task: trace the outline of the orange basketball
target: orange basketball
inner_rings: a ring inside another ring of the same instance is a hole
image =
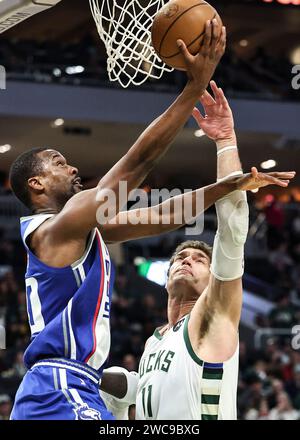
[[[181,54],[177,45],[177,40],[182,38],[189,50],[193,55],[197,54],[200,50],[205,31],[206,21],[216,18],[222,27],[222,21],[216,10],[209,4],[205,1],[201,0],[170,0],[167,4],[162,7],[155,17],[152,28],[152,43],[156,52],[165,63],[170,66],[180,70],[186,70],[183,56]]]

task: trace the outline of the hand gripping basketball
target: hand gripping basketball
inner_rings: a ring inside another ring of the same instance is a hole
[[[226,43],[226,29],[223,25],[221,29],[221,27],[215,18],[212,22],[207,21],[202,45],[199,51],[196,55],[192,55],[187,48],[183,40],[178,40],[177,43],[180,51],[184,59],[187,72],[190,81],[200,90],[204,90],[208,87],[209,82],[213,75],[217,66],[221,59],[225,51]]]

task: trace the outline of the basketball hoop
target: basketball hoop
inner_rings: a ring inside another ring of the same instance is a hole
[[[126,88],[131,84],[138,86],[145,82],[149,78],[160,79],[164,72],[171,72],[173,69],[165,65],[160,59],[153,49],[151,41],[151,29],[154,18],[156,14],[169,0],[90,0],[90,4],[93,16],[96,23],[99,35],[105,46],[107,54],[107,68],[110,81],[118,81],[122,87]]]

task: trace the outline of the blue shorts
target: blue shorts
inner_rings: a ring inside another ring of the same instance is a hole
[[[60,359],[48,359],[37,362],[25,375],[16,395],[15,402],[11,415],[11,420],[115,420],[114,416],[107,410],[104,403],[99,394],[99,384],[100,376],[95,370],[84,364],[72,360]]]

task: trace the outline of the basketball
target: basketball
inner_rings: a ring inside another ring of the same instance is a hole
[[[206,21],[216,18],[222,26],[221,18],[215,9],[208,3],[202,0],[172,0],[159,10],[155,18],[152,27],[152,44],[156,52],[159,56],[166,64],[179,70],[186,70],[184,59],[177,45],[177,40],[182,39],[185,43],[189,51],[194,55],[198,53],[204,36]]]

